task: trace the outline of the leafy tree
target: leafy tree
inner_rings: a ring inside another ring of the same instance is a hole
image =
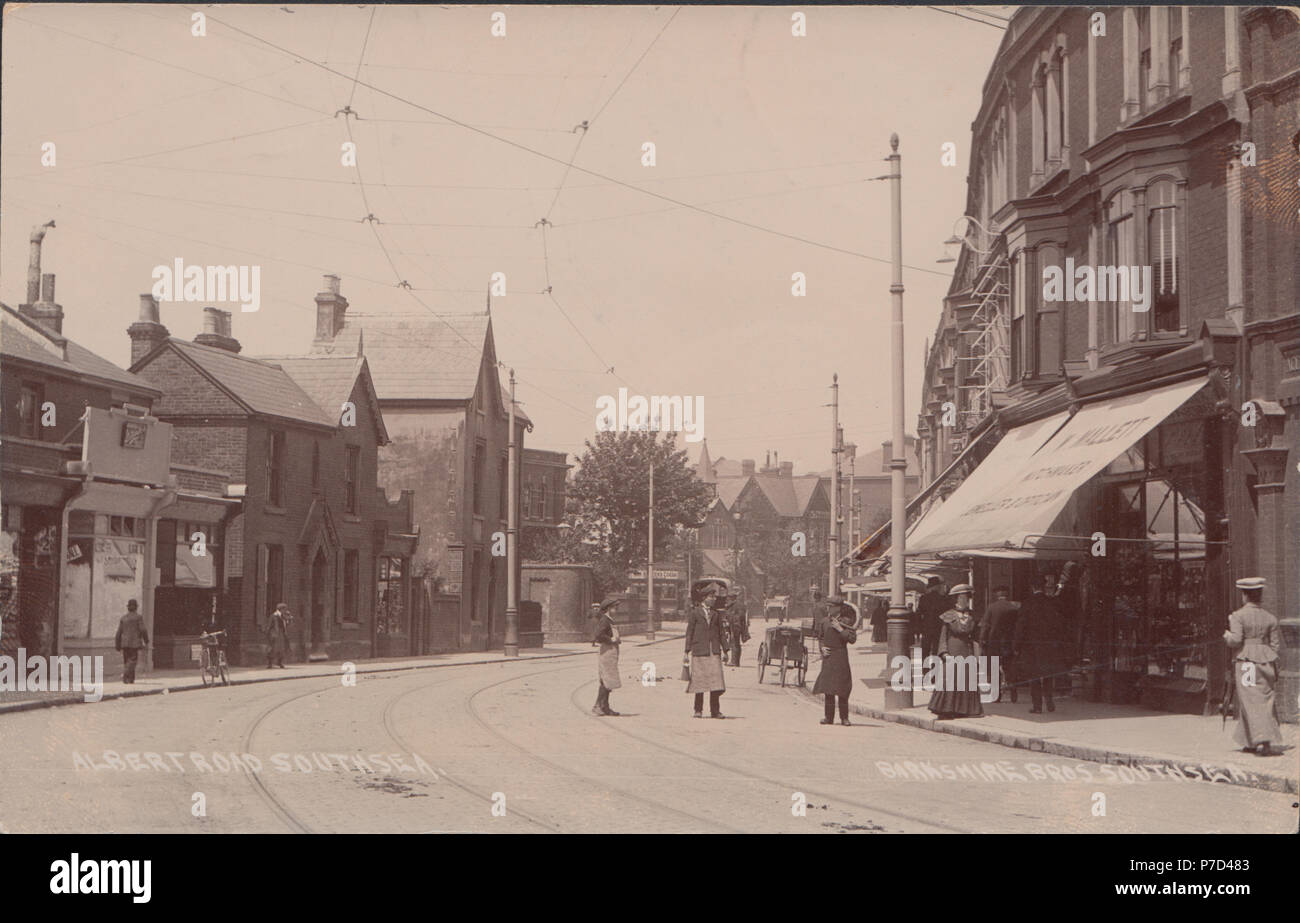
[[[670,435],[660,442],[657,432],[598,432],[594,442],[588,441],[568,493],[575,506],[566,516],[566,526],[537,550],[541,560],[593,564],[599,592],[621,589],[629,572],[644,566],[647,558],[649,510],[649,468],[653,458],[655,497],[655,555],[660,561],[682,528],[696,528],[703,520],[713,494],[688,465],[685,452],[675,450]]]

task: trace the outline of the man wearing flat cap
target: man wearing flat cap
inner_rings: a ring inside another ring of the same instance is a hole
[[[1278,619],[1260,605],[1266,582],[1263,577],[1249,577],[1235,581],[1242,594],[1243,605],[1229,615],[1229,626],[1223,637],[1229,648],[1236,651],[1233,661],[1234,680],[1238,704],[1235,740],[1242,749],[1263,756],[1271,755],[1273,746],[1282,744],[1276,711],[1275,686],[1277,677],[1276,664],[1280,647]]]
[[[609,704],[609,694],[614,689],[621,688],[621,680],[619,674],[619,652],[621,639],[613,618],[619,603],[618,598],[610,597],[597,606],[593,606],[597,611],[597,622],[592,638],[592,644],[599,644],[598,667],[598,676],[599,684],[597,700],[591,712],[598,716],[619,716],[618,712],[612,710]]]

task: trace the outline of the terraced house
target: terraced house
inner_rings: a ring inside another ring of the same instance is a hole
[[[1300,202],[1300,15],[1282,7],[1024,7],[1014,14],[987,77],[974,121],[967,202],[953,207],[962,246],[924,372],[919,454],[923,489],[909,508],[908,553],[969,562],[978,588],[1006,582],[1021,599],[1041,574],[1072,560],[1082,568],[1069,590],[1076,678],[1094,697],[1198,712],[1221,695],[1226,656],[1221,637],[1239,576],[1266,576],[1265,607],[1284,617],[1300,612],[1300,456]],[[1100,276],[1120,267],[1137,269],[1145,291],[1101,290]],[[857,561],[879,561],[889,539],[884,528],[854,551]],[[1295,663],[1291,653],[1279,701],[1296,702]],[[1284,622],[1284,651],[1297,649],[1296,620]],[[1043,284],[1059,271],[1069,291]]]
[[[406,490],[390,501],[378,480],[378,452],[389,440],[365,357],[332,358],[295,356],[265,359],[243,356],[230,328],[230,312],[205,307],[205,330],[192,342],[172,337],[160,321],[156,300],[142,295],[140,319],[128,329],[132,342],[132,372],[161,392],[153,412],[172,427],[174,460],[219,469],[228,484],[226,494],[242,501],[220,536],[215,554],[218,623],[229,632],[234,663],[256,664],[266,656],[265,624],[276,603],[286,602],[294,615],[290,628],[291,656],[301,661],[407,654],[420,620],[411,618],[410,567],[419,534],[412,521],[412,493]],[[181,594],[173,594],[159,612],[158,643],[186,649],[205,615]],[[187,541],[183,532],[158,538],[160,543]]]

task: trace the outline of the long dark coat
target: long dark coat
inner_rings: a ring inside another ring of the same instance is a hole
[[[138,612],[129,612],[121,618],[115,637],[115,646],[118,651],[125,649],[129,650],[147,647],[149,642],[148,634],[142,615]]]
[[[277,610],[271,614],[267,629],[269,649],[268,658],[283,658],[288,651],[287,625],[284,616]]]
[[[828,625],[821,642],[827,653],[823,656],[821,670],[813,690],[814,694],[825,694],[848,697],[852,690],[852,678],[847,646],[856,642],[856,632],[849,628],[843,635]]]
[[[1067,647],[1069,643],[1068,632],[1057,599],[1041,594],[1034,594],[1023,601],[1015,629],[1013,645],[1017,675],[1026,680],[1058,674],[1068,668]]]

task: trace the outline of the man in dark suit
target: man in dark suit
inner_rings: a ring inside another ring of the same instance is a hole
[[[930,576],[926,591],[919,600],[916,615],[916,620],[921,642],[923,665],[926,657],[936,654],[943,623],[941,617],[949,608],[949,601],[945,593],[942,579],[936,576]]]
[[[1057,600],[1046,593],[1047,589],[1055,590],[1056,578],[1051,574],[1045,574],[1041,585],[1035,587],[1032,595],[1022,604],[1014,632],[1013,651],[1018,677],[1028,679],[1032,702],[1031,713],[1041,713],[1045,697],[1047,712],[1054,712],[1053,685],[1056,675],[1063,670],[1065,659],[1063,655],[1067,642],[1066,629]]]
[[[148,646],[149,640],[148,634],[143,618],[137,610],[138,605],[136,600],[132,599],[127,602],[127,612],[121,619],[115,637],[115,648],[122,652],[124,661],[123,683],[128,684],[134,683],[140,649]]]
[[[979,637],[981,652],[986,656],[997,656],[1001,667],[1010,683],[1000,684],[1000,689],[1010,685],[1011,703],[1017,702],[1018,694],[1015,684],[1013,652],[1014,633],[1020,610],[1020,604],[1009,599],[1009,588],[1003,584],[994,588],[994,602],[988,606],[981,624]]]

